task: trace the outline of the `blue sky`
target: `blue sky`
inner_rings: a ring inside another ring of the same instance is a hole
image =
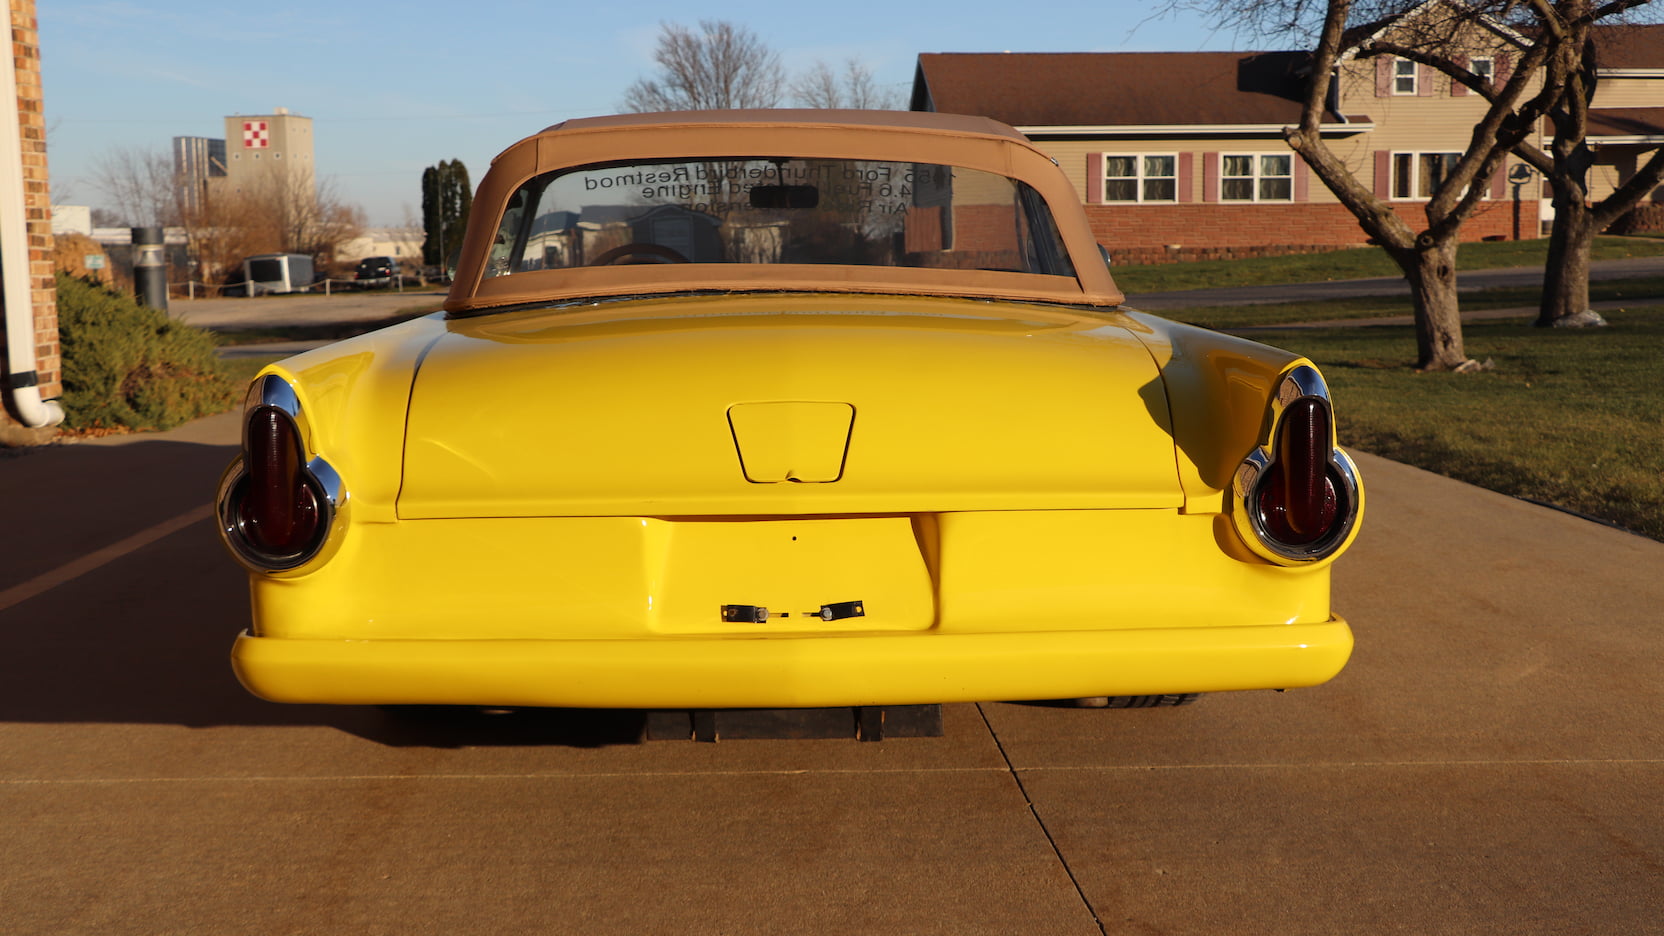
[[[515,140],[565,118],[617,112],[628,84],[655,71],[651,56],[661,23],[724,19],[747,27],[780,54],[789,72],[823,60],[836,67],[852,56],[867,65],[880,83],[903,91],[910,86],[916,55],[922,52],[1051,51],[1195,51],[1243,48],[1242,42],[1193,16],[1151,18],[1151,3],[1113,1],[1030,4],[973,0],[954,4],[858,0],[816,3],[730,1],[719,5],[633,0],[629,2],[324,2],[300,0],[260,7],[194,0],[40,0],[38,10],[50,165],[55,203],[99,205],[100,197],[87,178],[100,157],[118,147],[166,150],[173,136],[222,136],[225,115],[270,113],[278,105],[313,119],[318,170],[343,201],[363,207],[371,225],[395,225],[418,215],[420,171],[439,160],[461,158],[476,184],[494,155]]]

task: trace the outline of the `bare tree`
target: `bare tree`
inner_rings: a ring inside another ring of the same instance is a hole
[[[753,32],[725,20],[700,20],[698,32],[675,23],[663,23],[654,58],[662,70],[657,77],[639,79],[627,88],[623,108],[635,112],[777,107],[782,98],[786,79],[778,54],[767,47]]]
[[[177,223],[179,211],[174,168],[170,157],[162,152],[133,147],[117,147],[102,154],[95,162],[88,182],[107,201],[104,210],[119,217],[117,224],[132,226],[159,226]]]
[[[194,264],[193,278],[209,283],[218,281],[229,272],[238,268],[245,257],[260,253],[279,252],[280,246],[276,233],[258,200],[248,193],[217,187],[181,218],[189,255]]]
[[[1467,70],[1465,41],[1474,27],[1490,31],[1491,15],[1515,7],[1517,0],[1473,0],[1461,3],[1402,0],[1260,0],[1252,5],[1229,2],[1190,4],[1208,6],[1229,29],[1264,34],[1318,34],[1299,126],[1285,129],[1284,138],[1366,231],[1396,261],[1411,287],[1417,342],[1417,369],[1435,371],[1464,370],[1476,367],[1466,355],[1459,313],[1456,255],[1461,225],[1479,208],[1490,179],[1501,169],[1510,151],[1533,136],[1538,121],[1564,93],[1545,64],[1562,46],[1553,36],[1521,44],[1510,74],[1500,86]],[[1416,231],[1324,141],[1320,130],[1343,55],[1362,60],[1389,54],[1457,75],[1470,87],[1483,86],[1487,110],[1473,128],[1467,147],[1447,170],[1425,206],[1426,228]]]
[[[841,108],[886,110],[901,109],[903,105],[902,97],[899,92],[884,89],[875,83],[871,70],[863,63],[853,58],[846,60],[841,76],[823,61],[817,60],[807,71],[793,79],[790,85],[791,95],[800,106],[812,108]]]
[[[257,177],[240,190],[231,189],[224,179],[217,179],[202,192],[190,193],[188,181],[180,177],[168,155],[134,148],[117,148],[100,157],[90,180],[125,224],[133,226],[157,225],[182,228],[197,276],[208,282],[235,268],[247,255],[272,252],[304,253],[319,257],[331,257],[338,245],[359,235],[364,225],[362,210],[341,201],[330,179],[318,184],[311,172],[283,166]]]
[[[1287,142],[1398,264],[1411,285],[1415,316],[1419,370],[1454,370],[1468,367],[1459,315],[1456,254],[1460,226],[1478,206],[1488,180],[1501,167],[1508,151],[1531,132],[1532,122],[1558,95],[1549,91],[1528,102],[1526,89],[1542,68],[1546,46],[1536,45],[1517,64],[1505,88],[1492,95],[1487,112],[1474,128],[1470,142],[1426,205],[1427,228],[1416,232],[1372,188],[1364,186],[1324,142],[1319,131],[1352,6],[1349,0],[1329,0],[1299,126],[1285,131]],[[1398,43],[1371,38],[1356,50],[1357,56],[1395,55],[1415,61],[1427,59],[1427,43],[1436,33],[1425,32]],[[1436,32],[1450,39],[1450,32],[1442,28]]]
[[[1628,211],[1664,179],[1664,151],[1657,151],[1630,179],[1598,204],[1590,204],[1588,174],[1595,160],[1587,141],[1589,109],[1595,93],[1599,54],[1595,23],[1623,21],[1651,0],[1470,0],[1458,1],[1361,0],[1349,6],[1358,25],[1342,34],[1341,45],[1353,44],[1357,56],[1395,55],[1437,70],[1481,97],[1491,106],[1476,128],[1464,165],[1480,146],[1490,153],[1502,142],[1549,180],[1555,207],[1538,321],[1539,325],[1599,323],[1588,304],[1588,260],[1594,235]],[[1316,12],[1315,0],[1269,0],[1249,5],[1219,0],[1181,0],[1172,6],[1207,9],[1228,29],[1264,36],[1310,31]],[[1500,28],[1518,59],[1510,81],[1498,83],[1473,72],[1458,39],[1466,28],[1482,23]],[[1441,234],[1434,210],[1451,199],[1452,179],[1429,206],[1430,229],[1417,237]],[[1378,238],[1404,267],[1403,250],[1396,248],[1349,202],[1364,228]],[[1535,126],[1546,115],[1553,130],[1547,153],[1536,144]],[[1424,330],[1436,342],[1447,329],[1434,321]],[[1328,26],[1338,4],[1329,4],[1322,21]],[[1450,314],[1429,317],[1455,324],[1453,298]],[[1397,26],[1390,41],[1380,29],[1390,23]],[[1418,280],[1406,266],[1412,286]]]
[[[1594,236],[1633,208],[1664,179],[1664,148],[1654,149],[1651,158],[1623,184],[1596,204],[1590,198],[1589,173],[1596,161],[1588,140],[1590,108],[1594,98],[1602,49],[1594,25],[1599,21],[1619,17],[1631,9],[1648,4],[1649,0],[1621,0],[1597,5],[1586,0],[1537,1],[1526,6],[1534,34],[1553,38],[1558,47],[1547,66],[1552,81],[1564,85],[1565,93],[1548,113],[1553,132],[1547,153],[1527,140],[1514,148],[1517,154],[1550,181],[1554,211],[1537,326],[1604,325],[1604,320],[1589,307],[1589,259]]]

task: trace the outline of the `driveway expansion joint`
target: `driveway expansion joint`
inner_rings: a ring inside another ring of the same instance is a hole
[[[1012,763],[997,732],[989,720],[981,702],[975,707],[1006,765],[1007,770],[1022,796],[1028,809],[1068,878],[1082,904],[1103,936],[1107,936],[1107,930],[1100,916],[1086,894],[1079,880],[1063,854],[1055,838],[1038,811],[1022,780],[1020,772]]]

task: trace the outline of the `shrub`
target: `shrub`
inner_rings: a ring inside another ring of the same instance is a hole
[[[66,424],[67,429],[126,428],[142,430],[171,428],[195,418],[221,412],[235,404],[239,391],[216,354],[214,337],[205,330],[170,320],[166,314],[98,284],[60,273],[57,278],[58,311]]]

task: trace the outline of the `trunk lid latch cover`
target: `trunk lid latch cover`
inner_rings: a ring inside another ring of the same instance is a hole
[[[841,478],[852,431],[854,408],[850,403],[782,401],[740,403],[729,407],[727,415],[744,475],[751,483],[832,483]]]

